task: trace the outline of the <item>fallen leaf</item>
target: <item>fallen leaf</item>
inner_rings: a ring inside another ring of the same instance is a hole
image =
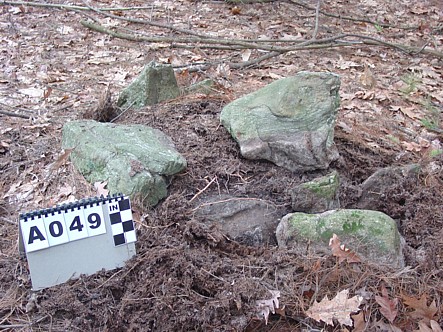
[[[415,310],[407,314],[414,319],[423,319],[425,323],[429,323],[431,320],[435,320],[435,316],[438,311],[435,301],[432,301],[428,307],[427,302],[427,298],[426,294],[424,294],[418,299],[404,295],[402,295],[403,304]]]
[[[372,72],[367,64],[365,64],[365,66],[364,73],[360,76],[360,80],[363,86],[369,89],[373,89],[376,85],[376,80]]]
[[[394,325],[385,323],[380,320],[374,324],[374,327],[378,327],[380,331],[385,332],[403,332],[402,330]]]
[[[263,318],[265,319],[265,323],[267,326],[269,315],[271,311],[274,315],[275,313],[275,309],[279,309],[279,302],[278,298],[280,297],[280,291],[270,290],[268,291],[272,294],[272,298],[267,300],[260,300],[256,301],[256,305],[258,313],[257,314],[259,318]]]
[[[249,49],[247,49],[241,52],[242,61],[245,62],[249,61],[252,51]]]
[[[398,313],[397,307],[398,303],[398,298],[390,299],[387,290],[383,285],[381,289],[382,296],[375,296],[376,301],[381,307],[379,311],[390,323],[393,323]]]
[[[359,307],[363,299],[359,296],[355,296],[351,298],[348,298],[349,289],[345,289],[340,292],[330,301],[326,295],[321,302],[316,302],[306,311],[306,315],[318,322],[322,321],[329,325],[334,325],[333,319],[337,320],[341,324],[352,326],[353,322],[350,316],[352,312],[359,312]]]
[[[443,332],[443,330],[435,320],[431,320],[430,322],[430,326],[431,326],[433,332]]]
[[[25,95],[32,97],[43,97],[44,93],[44,91],[43,89],[33,88],[27,88],[23,89],[20,89],[19,92]]]
[[[365,312],[361,311],[359,313],[355,315],[351,315],[351,319],[352,318],[354,323],[353,325],[354,327],[353,332],[361,332],[366,331],[366,323],[364,317],[364,313]]]
[[[430,327],[423,321],[419,321],[418,324],[419,328],[418,330],[414,330],[414,332],[443,332],[442,328],[440,326],[436,321],[432,320],[430,322]]]
[[[66,163],[70,155],[73,150],[73,148],[69,149],[65,149],[63,153],[58,157],[56,162],[54,162],[50,168],[50,172],[52,172],[59,169],[60,167]]]
[[[234,15],[239,15],[241,12],[241,8],[240,8],[236,6],[231,9],[231,13]]]
[[[102,196],[100,195],[107,196],[109,194],[109,190],[105,189],[105,188],[107,185],[107,181],[105,181],[101,182],[99,181],[94,183],[94,188],[96,189],[97,195]]]
[[[346,260],[349,263],[357,263],[361,262],[361,259],[353,252],[351,250],[340,244],[340,240],[336,234],[333,234],[333,235],[329,242],[333,256],[338,257],[340,263]]]

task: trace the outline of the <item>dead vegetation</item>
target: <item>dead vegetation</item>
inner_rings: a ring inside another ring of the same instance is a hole
[[[63,3],[28,5],[18,2],[1,2],[1,30],[0,125],[0,329],[46,331],[87,330],[218,331],[292,331],[316,329],[341,330],[339,318],[327,327],[330,317],[313,315],[322,313],[322,305],[336,308],[333,301],[346,290],[349,298],[361,300],[358,313],[352,314],[353,331],[438,331],[442,323],[443,212],[442,83],[443,12],[440,3],[422,1],[411,6],[407,0],[390,3],[374,0],[349,3],[344,1],[305,3],[294,1],[226,1],[164,1],[154,1],[142,9],[132,1],[95,2],[92,9],[82,2],[75,6]],[[343,259],[336,245],[330,256],[316,256],[307,249],[305,258],[273,247],[255,248],[236,243],[194,215],[194,209],[205,195],[226,194],[267,200],[289,212],[291,201],[287,186],[313,177],[319,174],[292,174],[268,163],[242,159],[235,143],[219,124],[218,115],[226,102],[280,78],[302,70],[333,71],[342,76],[341,106],[335,139],[342,159],[333,165],[342,177],[341,206],[352,209],[358,196],[357,186],[380,167],[418,162],[424,170],[419,177],[395,184],[379,209],[395,219],[406,242],[407,269],[400,271]],[[188,162],[188,170],[172,178],[168,197],[152,210],[133,204],[138,229],[137,256],[120,270],[106,271],[32,294],[26,261],[17,254],[17,213],[95,195],[98,191],[85,181],[68,161],[69,151],[60,151],[60,130],[66,121],[86,117],[119,123],[138,123],[158,128],[171,137]],[[173,64],[182,87],[209,78],[217,82],[213,96],[194,94],[135,112],[126,112],[116,120],[111,99],[152,60]],[[117,38],[84,28],[84,20],[140,39]],[[218,43],[191,40],[209,36]],[[185,35],[189,40],[176,47]],[[274,42],[283,39],[292,45]],[[401,44],[405,50],[388,44]],[[293,49],[267,49],[275,46]],[[375,46],[374,39],[384,42]]]

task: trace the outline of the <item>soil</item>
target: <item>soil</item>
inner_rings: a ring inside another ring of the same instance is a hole
[[[411,331],[418,328],[418,319],[402,300],[404,295],[419,298],[424,295],[429,307],[443,308],[443,154],[437,154],[443,138],[441,128],[443,101],[437,91],[442,91],[442,59],[417,54],[411,56],[390,48],[346,48],[296,52],[263,62],[258,66],[235,70],[219,65],[198,73],[180,69],[178,64],[190,61],[214,61],[229,56],[241,58],[239,51],[199,50],[179,50],[117,39],[88,30],[77,22],[85,14],[53,8],[2,5],[1,37],[10,47],[2,46],[1,104],[4,109],[32,117],[28,119],[0,114],[0,326],[1,330],[38,331],[317,331],[342,331],[340,325],[330,326],[306,317],[306,311],[313,303],[347,289],[366,298],[361,307],[366,318],[366,331]],[[167,197],[154,207],[142,207],[137,200],[132,202],[137,229],[137,255],[121,269],[104,271],[37,292],[32,292],[27,262],[17,251],[18,214],[98,194],[92,185],[84,180],[60,148],[61,128],[66,121],[102,115],[107,86],[114,97],[153,59],[173,63],[177,68],[177,79],[182,87],[209,77],[218,83],[212,95],[191,94],[137,111],[127,111],[114,122],[124,124],[144,124],[161,130],[169,136],[188,163],[187,169],[171,178]],[[291,212],[290,189],[297,184],[336,169],[341,178],[340,199],[342,208],[355,208],[361,183],[381,167],[419,163],[422,172],[416,177],[408,177],[393,186],[376,208],[394,218],[405,241],[406,269],[395,271],[372,263],[339,264],[335,256],[317,256],[308,250],[305,256],[271,246],[254,247],[235,242],[196,215],[196,211],[205,198],[216,195],[228,195],[266,200],[286,213]],[[220,110],[229,102],[278,78],[294,74],[300,70],[334,71],[342,76],[342,102],[334,136],[341,158],[325,171],[295,174],[265,161],[253,161],[242,158],[237,144],[219,122]],[[150,11],[118,13],[180,25],[195,18],[195,30],[218,30],[223,36],[227,25],[244,37],[258,26],[279,36],[290,33],[308,35],[313,27],[313,13],[285,2],[238,4],[240,12],[234,15],[233,5],[223,2],[155,1]],[[442,12],[439,3],[419,3],[417,9],[411,10],[407,1],[399,1],[395,6],[377,0],[353,3],[325,1],[324,11],[345,12],[354,17],[376,12],[394,23],[422,24],[430,16],[441,29],[433,34],[435,47],[442,49]],[[350,29],[356,33],[376,31],[372,25],[322,17],[321,33]],[[399,299],[397,314],[391,326],[374,298],[385,286],[391,299]],[[256,301],[272,298],[269,290],[280,290],[279,309],[270,314],[268,323],[258,315]],[[425,29],[431,30],[436,26],[425,26],[421,30],[403,31],[403,42],[426,39]],[[377,83],[366,87],[362,79],[365,64],[369,64]],[[401,92],[412,72],[420,76],[420,82],[408,92]],[[97,2],[97,6],[108,7],[135,6],[133,1]],[[419,101],[425,99],[433,103],[432,114]],[[443,316],[439,310],[432,318],[443,326]],[[398,30],[385,29],[386,38],[394,38]],[[437,127],[424,126],[422,119],[436,121]],[[166,34],[160,28],[150,27],[152,33]],[[106,24],[119,21],[97,16]],[[32,95],[41,88],[45,97]]]

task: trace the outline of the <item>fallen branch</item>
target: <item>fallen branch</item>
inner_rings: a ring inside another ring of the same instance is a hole
[[[406,30],[414,30],[418,28],[418,26],[396,26],[389,24],[376,21],[373,21],[369,19],[363,18],[356,18],[348,16],[338,15],[340,14],[334,14],[321,10],[318,12],[325,16],[330,17],[337,18],[342,20],[346,20],[356,22],[361,22],[379,26],[385,28],[396,28]],[[305,3],[294,0],[288,0],[289,3],[302,7],[309,10],[316,11],[316,8],[310,6]]]
[[[56,4],[48,3],[25,2],[19,1],[0,1],[0,5],[23,6],[45,7],[50,8],[56,8],[70,10],[80,10],[84,11],[91,10],[90,8],[81,6],[73,5]],[[119,7],[113,8],[101,8],[100,11],[124,11],[141,10],[152,9],[152,5],[148,7],[125,7],[117,8]]]
[[[388,42],[369,36],[354,34],[340,34],[329,38],[300,41],[292,46],[282,46],[252,43],[235,40],[219,39],[213,38],[209,39],[205,38],[191,37],[182,38],[176,37],[162,37],[140,36],[133,34],[124,33],[109,29],[89,21],[83,20],[79,22],[86,27],[101,33],[109,34],[114,37],[139,42],[162,43],[170,43],[170,48],[190,48],[235,50],[244,49],[255,49],[263,51],[269,51],[270,53],[249,62],[234,64],[230,64],[231,68],[236,69],[242,68],[256,64],[262,61],[284,53],[303,50],[321,49],[337,47],[348,47],[358,45],[382,46],[396,49],[408,54],[429,54],[443,59],[443,53],[423,47],[417,47]],[[358,40],[345,40],[349,38],[355,38]],[[181,44],[189,44],[194,44],[191,46]],[[291,41],[286,42],[291,44]]]
[[[22,114],[15,113],[2,110],[0,110],[0,114],[7,115],[5,116],[17,117],[26,119],[30,119],[30,117]]]

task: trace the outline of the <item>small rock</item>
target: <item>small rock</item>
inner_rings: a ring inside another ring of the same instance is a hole
[[[141,108],[145,106],[155,104],[178,97],[181,94],[171,65],[158,64],[153,61],[147,65],[136,79],[126,88],[121,92],[117,103],[122,109],[131,108]]]
[[[387,193],[391,190],[393,185],[401,185],[402,182],[413,176],[417,176],[420,170],[420,166],[416,164],[409,165],[396,167],[389,167],[381,169],[377,171],[361,184],[361,194],[356,206],[360,209],[364,209],[377,210],[381,208],[386,198]]]
[[[197,215],[203,217],[207,223],[214,224],[224,233],[230,238],[244,244],[256,246],[270,244],[276,245],[275,234],[275,230],[281,215],[276,207],[269,202],[263,200],[228,196],[223,195],[210,198],[201,203],[196,211]]]
[[[340,208],[340,204],[338,195],[339,183],[339,174],[335,171],[327,175],[299,185],[293,189],[291,193],[293,210],[298,212],[313,213],[319,213]]]

